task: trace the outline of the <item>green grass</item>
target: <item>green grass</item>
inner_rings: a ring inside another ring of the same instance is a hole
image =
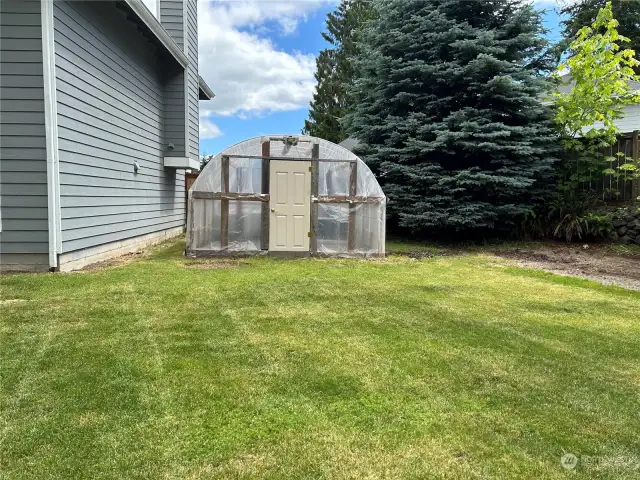
[[[384,260],[311,259],[287,260],[264,258],[218,262],[184,260],[179,243],[157,250],[152,256],[121,266],[72,274],[8,275],[1,278],[2,301],[0,468],[3,478],[552,478],[640,478],[640,293],[513,267],[508,261],[481,255],[438,257],[422,260],[394,257]],[[566,452],[599,459],[570,473],[560,466],[560,456]]]
[[[415,253],[422,252],[426,252],[434,254],[438,254],[444,250],[434,243],[425,242],[409,241],[401,239],[389,239],[386,243],[386,252],[392,254],[404,254],[410,252]]]

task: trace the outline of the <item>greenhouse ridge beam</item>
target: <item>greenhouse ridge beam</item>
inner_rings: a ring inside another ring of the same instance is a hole
[[[384,202],[386,197],[373,197],[355,196],[333,195],[324,195],[314,198],[313,201],[315,203],[325,203],[329,204],[336,203],[363,204],[378,204]]]
[[[192,192],[192,198],[197,199],[205,199],[220,200],[225,199],[229,200],[261,202],[268,203],[270,200],[270,194],[264,194],[242,193],[230,192],[226,193],[222,192]],[[362,203],[369,204],[377,204],[385,201],[385,197],[346,196],[344,195],[323,195],[312,198],[312,204],[323,203],[351,203],[358,204]]]
[[[256,159],[269,160],[299,161],[309,161],[313,158],[305,157],[282,157],[263,155],[258,156],[254,155],[224,155],[222,158]],[[342,159],[318,158],[317,161],[322,162],[354,163],[358,161],[357,159]]]

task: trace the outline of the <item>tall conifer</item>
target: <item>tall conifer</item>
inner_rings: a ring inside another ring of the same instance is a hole
[[[354,41],[362,25],[372,17],[373,10],[371,6],[370,0],[342,0],[337,9],[327,15],[326,32],[321,33],[323,37],[331,46],[321,51],[316,61],[316,72],[317,88],[310,105],[309,118],[305,123],[303,133],[315,136],[337,143],[347,138],[340,121],[351,108],[351,104],[346,94],[347,87],[351,84],[354,73],[353,63],[356,46]]]
[[[357,76],[350,92],[356,109],[346,118],[349,132],[361,142],[360,151],[378,174],[390,199],[388,212],[399,225],[415,231],[460,232],[482,234],[511,230],[547,196],[553,180],[557,138],[548,108],[543,105],[540,97],[548,86],[543,74],[551,68],[540,14],[523,1],[515,0],[461,1],[456,0],[375,0],[379,18],[365,29],[355,69]]]

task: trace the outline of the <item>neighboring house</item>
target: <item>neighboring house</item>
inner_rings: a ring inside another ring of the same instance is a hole
[[[185,168],[199,168],[199,99],[210,99],[214,95],[198,75],[197,0],[158,0],[158,12],[152,13],[138,0],[96,1],[0,0],[0,269],[5,270],[68,270],[114,256],[182,232],[185,224]]]
[[[615,124],[622,134],[632,133],[640,130],[640,103],[635,104],[624,106],[623,116],[615,121]],[[558,93],[570,93],[573,87],[573,82],[570,82],[570,77],[569,74],[562,76],[563,85],[558,88]],[[632,91],[640,91],[640,82],[630,81],[629,85]],[[597,121],[593,126],[596,128],[602,128],[602,123]],[[543,104],[551,104],[550,100],[545,100]]]
[[[616,158],[610,166],[614,169],[618,168],[630,158],[637,162],[639,157],[640,133],[640,103],[625,105],[622,112],[622,116],[613,122],[620,132],[617,142],[603,150],[603,154],[610,157]],[[589,182],[588,188],[596,193],[601,194],[603,199],[621,202],[631,202],[640,197],[640,179],[625,180],[615,175],[602,174],[600,178]],[[568,74],[562,77],[562,84],[557,90],[561,93],[571,93],[574,83]],[[583,134],[594,128],[603,128],[602,122],[596,122],[592,125],[583,129]],[[629,81],[629,85],[632,91],[640,91],[640,82]],[[544,99],[543,104],[551,104],[550,99]],[[624,153],[625,157],[619,158],[617,153]]]

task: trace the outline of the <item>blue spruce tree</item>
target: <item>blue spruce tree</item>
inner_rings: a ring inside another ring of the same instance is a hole
[[[544,74],[552,67],[540,15],[529,5],[519,0],[464,1],[460,0],[375,0],[378,20],[370,22],[364,32],[356,65],[357,76],[350,91],[353,110],[345,120],[348,131],[362,143],[359,150],[379,176],[390,199],[388,211],[392,222],[418,233],[462,233],[466,235],[493,235],[514,230],[548,195],[553,182],[557,139],[550,113],[539,99],[548,86]]]

